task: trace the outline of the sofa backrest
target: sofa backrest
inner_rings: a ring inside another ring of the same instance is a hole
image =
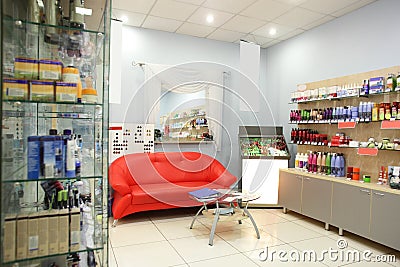
[[[215,174],[211,174],[212,168],[215,168],[215,165],[221,166],[221,164],[210,156],[196,152],[159,152],[155,153],[128,154],[115,160],[110,167],[113,176],[115,171],[125,176],[129,176],[133,179],[127,182],[131,185],[138,184],[156,184],[170,182],[174,183],[179,182],[190,182],[205,181],[210,182],[217,178]]]

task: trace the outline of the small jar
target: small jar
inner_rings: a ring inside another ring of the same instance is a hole
[[[347,178],[352,179],[353,175],[353,167],[347,167]]]
[[[368,175],[363,175],[363,181],[366,183],[370,183],[371,181],[371,177]]]
[[[353,167],[355,168],[353,168],[352,180],[359,180],[360,176],[360,168]]]
[[[97,91],[94,89],[91,88],[87,88],[82,90],[82,102],[85,103],[96,103],[98,102]]]

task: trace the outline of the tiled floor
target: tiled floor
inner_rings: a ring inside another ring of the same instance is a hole
[[[192,229],[189,228],[193,216],[196,212],[197,208],[145,212],[131,215],[120,220],[115,228],[110,228],[110,246],[109,267],[129,267],[133,266],[148,267],[181,266],[199,267],[206,266],[238,267],[267,266],[347,266],[351,267],[360,266],[400,266],[400,252],[346,232],[341,238],[333,226],[330,231],[324,230],[324,224],[292,212],[285,214],[279,209],[254,209],[250,210],[260,230],[261,239],[257,239],[250,220],[245,220],[242,225],[235,222],[219,222],[217,228],[213,246],[208,245],[209,235],[212,221],[201,216]],[[383,255],[396,255],[397,262],[386,263],[370,262],[362,259],[362,255],[367,250],[371,250],[372,256]],[[338,239],[342,239],[341,244],[348,245],[342,249],[338,248]],[[357,260],[357,255],[361,255],[361,259]]]

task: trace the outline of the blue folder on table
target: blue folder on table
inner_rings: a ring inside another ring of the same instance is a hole
[[[190,195],[196,198],[200,199],[218,197],[220,193],[217,191],[213,189],[205,188],[194,191],[188,193],[190,194]]]

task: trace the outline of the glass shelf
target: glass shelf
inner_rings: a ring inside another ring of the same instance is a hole
[[[36,257],[28,258],[12,261],[7,262],[3,262],[3,264],[12,264],[26,262],[44,259],[52,257],[65,256],[70,254],[87,252],[92,251],[97,251],[102,250],[105,248],[102,246],[94,248],[81,249],[76,251],[71,251],[64,253],[53,254],[49,255]]]
[[[41,101],[23,100],[5,100],[4,103],[25,103],[40,104],[44,105],[48,104],[61,105],[68,105],[68,107],[79,106],[103,106],[103,104],[101,103],[80,103],[62,102],[47,102]],[[64,113],[66,113],[65,111]]]
[[[62,177],[46,178],[42,178],[31,180],[24,179],[8,180],[3,180],[2,183],[17,183],[15,182],[24,183],[28,183],[46,181],[52,180],[65,181],[70,181],[83,180],[100,179],[103,177],[101,176],[86,176],[84,177]]]
[[[66,26],[52,25],[43,23],[39,23],[25,20],[9,18],[10,17],[5,17],[3,18],[4,22],[9,22],[13,23],[17,26],[28,25],[33,25],[41,27],[45,27],[59,29],[70,31],[75,31],[92,33],[97,34],[104,34],[104,31],[97,31],[86,29],[75,28]]]

